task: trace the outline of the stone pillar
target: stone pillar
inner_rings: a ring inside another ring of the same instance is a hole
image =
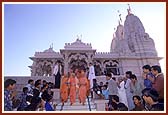
[[[37,62],[36,61],[38,60],[33,60],[33,62],[31,70],[31,76],[35,76],[36,74],[36,68],[37,70],[36,65],[37,67]]]
[[[104,74],[104,69],[105,69],[103,65],[103,60],[101,60],[101,70]]]
[[[56,59],[52,59],[51,62],[52,60],[51,70],[52,68],[52,77],[53,75],[54,69],[56,61]]]
[[[68,55],[69,54],[65,53],[64,66],[64,73],[68,73]]]
[[[87,64],[88,62],[88,66],[91,61],[92,63],[91,53],[87,53],[88,57],[88,61]]]
[[[124,75],[122,64],[122,61],[121,60],[117,61],[120,63],[118,64],[120,75]]]

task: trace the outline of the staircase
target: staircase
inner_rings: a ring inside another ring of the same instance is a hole
[[[56,111],[96,111],[96,107],[94,101],[93,102],[89,96],[87,100],[87,97],[86,100],[85,105],[81,105],[83,104],[79,103],[79,101],[77,98],[76,101],[73,105],[70,105],[70,99],[68,99],[68,100],[65,104],[64,102],[64,106],[62,106],[62,103],[59,103],[56,108]],[[89,109],[89,104],[90,102],[90,107]],[[88,100],[89,98],[89,103],[88,104]]]

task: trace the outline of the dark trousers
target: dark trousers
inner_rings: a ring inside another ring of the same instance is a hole
[[[109,104],[112,104],[112,99],[114,95],[109,95]]]
[[[55,75],[54,74],[55,78],[55,88],[60,89],[60,84],[61,76],[59,72]]]

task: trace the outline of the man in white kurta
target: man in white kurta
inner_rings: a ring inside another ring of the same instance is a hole
[[[55,88],[58,88],[59,90],[60,86],[61,74],[61,65],[57,62],[55,66],[53,72],[54,77],[55,75]]]
[[[94,88],[93,87],[93,79],[96,79],[95,74],[94,65],[93,67],[92,63],[89,63],[89,74],[88,78],[90,81],[90,89]]]
[[[119,100],[122,104],[123,102],[128,108],[127,96],[126,95],[126,91],[124,87],[125,82],[123,80],[120,76],[118,79],[119,84],[118,88],[118,92]]]
[[[124,85],[126,93],[128,105],[128,109],[131,110],[134,108],[134,104],[132,99],[133,97],[133,95],[131,91],[131,86],[130,88],[131,84],[130,76],[132,76],[132,72],[131,71],[127,71],[126,74],[125,81],[125,85]]]

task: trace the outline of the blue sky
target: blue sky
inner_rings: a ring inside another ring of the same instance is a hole
[[[121,14],[122,20],[124,21],[127,14],[128,3],[116,3],[90,4],[84,3],[86,4],[5,4],[4,7],[4,75],[17,75],[24,76],[22,75],[30,76],[30,70],[27,66],[32,65],[32,61],[28,58],[34,55],[35,51],[43,51],[49,48],[52,43],[55,51],[59,52],[59,48],[60,49],[64,48],[64,44],[73,42],[76,40],[76,36],[82,34],[82,41],[87,43],[91,43],[93,48],[100,52],[109,52],[113,34],[114,30],[118,24],[119,17],[117,11],[119,10]],[[166,47],[165,43],[166,27],[166,10],[165,3],[129,3],[132,9],[132,13],[139,17],[144,26],[147,33],[154,39],[157,51],[159,56],[165,57],[166,53],[165,49]],[[165,69],[164,60],[162,60],[161,63],[162,69]]]

